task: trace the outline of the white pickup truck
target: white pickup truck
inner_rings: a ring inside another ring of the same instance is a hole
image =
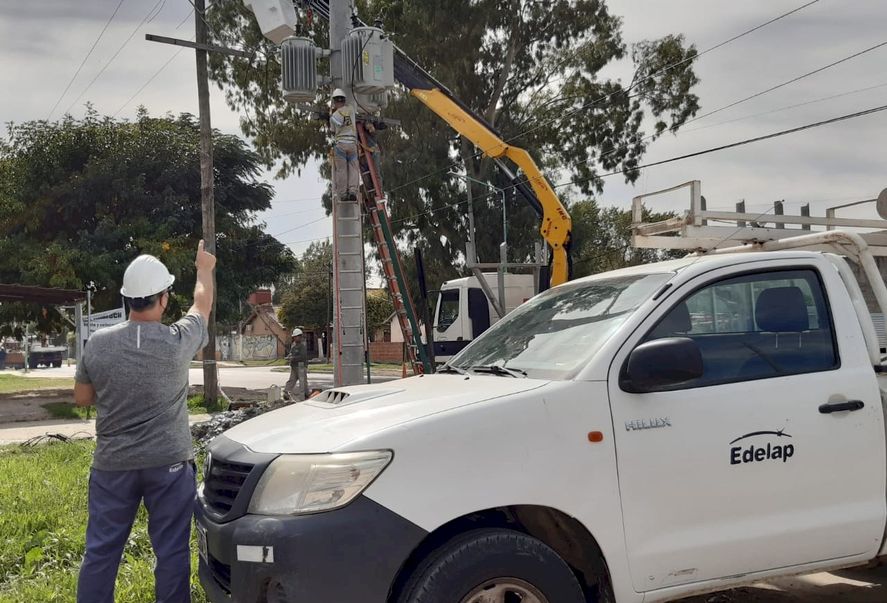
[[[884,408],[878,381],[882,354],[859,286],[845,259],[828,253],[790,250],[712,254],[600,274],[547,290],[508,315],[455,357],[441,373],[378,385],[337,388],[307,402],[273,412],[237,426],[213,442],[197,510],[201,580],[211,601],[345,603],[553,603],[666,601],[776,576],[868,564],[887,554],[887,457]],[[827,238],[861,260],[883,309],[887,290],[860,238],[833,232]],[[811,234],[806,247],[823,242]],[[791,248],[784,240],[769,247]]]

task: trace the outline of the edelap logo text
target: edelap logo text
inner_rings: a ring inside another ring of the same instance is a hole
[[[789,438],[793,437],[780,430],[778,431],[757,431],[746,434],[735,439],[731,442],[730,455],[730,464],[735,465],[771,461],[780,461],[784,463],[794,456],[795,448],[793,444],[782,444],[770,442],[762,443],[757,438],[766,437]],[[739,442],[755,437],[751,442],[733,446]]]

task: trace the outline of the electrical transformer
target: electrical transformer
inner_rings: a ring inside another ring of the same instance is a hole
[[[358,93],[354,94],[355,103],[359,113],[376,114],[388,106],[388,91],[369,95]]]
[[[312,103],[315,99],[318,86],[317,69],[317,48],[310,39],[302,37],[289,37],[281,43],[281,75],[282,79],[281,84],[284,99],[293,104]]]
[[[374,27],[359,27],[353,29],[342,43],[342,76],[345,86],[360,94],[369,95],[381,94],[394,86],[393,44],[381,29]]]

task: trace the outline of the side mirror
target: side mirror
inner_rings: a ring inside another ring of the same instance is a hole
[[[701,354],[697,345],[692,339],[684,337],[668,337],[642,343],[632,351],[625,366],[620,383],[623,390],[633,393],[643,393],[678,385],[699,378],[703,375],[703,363]]]

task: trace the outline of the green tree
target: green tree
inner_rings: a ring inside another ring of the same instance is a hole
[[[199,130],[195,118],[187,114],[154,118],[141,111],[136,121],[116,121],[90,110],[82,120],[68,117],[56,122],[36,121],[9,125],[0,145],[0,282],[80,289],[93,280],[99,288],[93,303],[98,310],[120,305],[119,291],[125,266],[141,252],[158,256],[176,277],[170,316],[174,319],[190,301],[194,279],[193,258],[201,231],[200,181],[198,148]],[[273,190],[259,180],[261,160],[239,137],[214,133],[217,249],[218,321],[237,322],[241,300],[257,287],[273,282],[279,273],[292,270],[295,265],[291,251],[264,232],[255,213],[269,208]],[[58,314],[29,306],[3,305],[1,319],[37,320],[45,331],[58,324]]]
[[[332,258],[332,245],[328,240],[311,244],[300,259],[296,270],[287,275],[282,279],[280,299],[282,304],[277,317],[289,329],[297,327],[311,329],[325,329],[331,319],[330,310],[331,306],[330,273]]]
[[[632,183],[638,176],[637,167],[650,142],[667,131],[675,131],[700,108],[693,90],[698,81],[691,64],[697,50],[677,34],[629,45],[623,40],[621,18],[610,14],[605,0],[362,0],[357,10],[368,21],[380,14],[399,47],[453,91],[455,95],[496,127],[505,139],[529,149],[551,178],[574,178],[581,193],[602,190],[601,171],[625,170],[625,179]],[[444,278],[455,276],[462,262],[467,232],[466,183],[448,173],[451,166],[503,189],[510,185],[488,160],[476,157],[476,149],[402,89],[394,93],[386,114],[402,120],[402,129],[379,136],[383,149],[382,169],[399,238],[405,249],[422,247],[432,289]],[[282,176],[301,169],[311,159],[325,159],[329,142],[325,128],[283,101],[279,89],[280,67],[276,48],[262,37],[253,17],[241,2],[219,2],[209,14],[214,37],[223,44],[238,44],[256,50],[255,61],[214,55],[211,64],[213,77],[224,90],[229,104],[244,116],[242,127],[266,163],[280,162]],[[501,198],[475,185],[475,208],[480,258],[487,261],[497,259],[501,228]],[[538,237],[538,217],[509,189],[506,195],[512,260],[528,258]],[[628,60],[634,65],[633,77],[627,83],[604,75],[604,70],[616,62]],[[316,22],[308,34],[326,48],[326,24]],[[326,105],[326,92],[318,94],[318,105]]]
[[[388,327],[391,318],[394,312],[394,307],[386,290],[368,293],[366,300],[366,319],[369,326],[369,332],[371,341],[378,330]]]
[[[585,200],[572,204],[571,209],[574,236],[573,255],[574,276],[579,277],[624,267],[660,261],[682,256],[685,252],[653,249],[633,248],[631,240],[631,227],[632,217],[631,210],[625,210],[615,207],[600,207],[595,200]],[[654,222],[676,217],[672,212],[654,213],[644,208],[643,218],[645,222]]]

